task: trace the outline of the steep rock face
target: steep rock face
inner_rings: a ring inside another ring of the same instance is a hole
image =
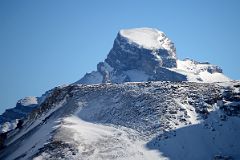
[[[176,51],[174,46],[172,42],[168,39],[164,33],[159,31],[155,29],[145,28],[137,29],[121,30],[118,34],[116,39],[115,39],[113,47],[108,55],[107,59],[105,61],[111,66],[115,69],[118,70],[124,71],[136,69],[137,70],[141,70],[149,74],[154,74],[157,68],[162,67],[166,67],[171,68],[176,67]]]
[[[104,62],[100,62],[97,66],[97,70],[87,74],[81,79],[75,83],[87,84],[110,83],[134,82],[153,81],[183,81],[206,82],[210,82],[227,81],[231,79],[223,75],[220,67],[206,63],[202,63],[189,59],[181,61],[177,59],[176,49],[172,41],[162,32],[156,29],[150,28],[136,28],[134,29],[128,29],[119,31],[115,40],[113,46]]]

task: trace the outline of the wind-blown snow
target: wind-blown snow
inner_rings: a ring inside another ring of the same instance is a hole
[[[78,153],[79,155],[74,157],[74,159],[78,159],[82,160],[87,159],[123,159],[136,160],[134,159],[143,160],[156,160],[160,158],[160,154],[156,151],[147,149],[144,145],[146,142],[142,141],[137,137],[138,133],[131,129],[123,127],[117,128],[112,126],[108,126],[99,124],[96,124],[84,121],[77,116],[72,116],[64,119],[61,127],[59,132],[61,139],[66,139],[66,143],[77,143]],[[69,135],[68,136],[64,138],[65,135]],[[47,157],[44,158],[47,159]]]

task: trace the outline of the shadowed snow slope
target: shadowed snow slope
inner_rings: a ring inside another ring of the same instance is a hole
[[[158,159],[200,160],[221,157],[239,159],[240,142],[238,137],[240,133],[239,129],[240,125],[240,89],[240,82],[235,82],[221,83],[220,85],[216,83],[211,84],[183,82],[150,82],[144,83],[107,84],[91,85],[71,85],[64,87],[58,87],[53,90],[44,101],[37,110],[33,111],[24,122],[23,127],[12,131],[7,134],[6,147],[0,151],[0,159],[6,160],[19,159],[33,159],[37,160],[41,159],[74,159],[78,160],[113,159],[147,159],[151,160]]]

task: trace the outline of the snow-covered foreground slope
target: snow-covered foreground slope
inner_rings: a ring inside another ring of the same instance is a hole
[[[6,147],[0,151],[0,159],[10,160],[15,159],[84,159],[147,159],[152,160],[157,159],[190,160],[195,159],[197,160],[218,158],[222,157],[236,159],[240,159],[240,143],[239,139],[240,131],[240,82],[217,83],[211,84],[183,82],[150,82],[144,83],[105,84],[95,85],[72,85],[60,88],[55,88],[38,109],[31,113],[25,121],[23,127],[12,131],[8,133],[5,143]]]
[[[158,152],[153,150],[150,150],[144,146],[146,141],[141,140],[137,132],[131,129],[123,127],[110,126],[106,125],[91,123],[83,120],[77,116],[71,116],[63,119],[61,127],[58,129],[57,133],[54,137],[54,141],[64,140],[64,143],[69,144],[71,147],[65,149],[64,148],[60,155],[59,153],[54,151],[60,149],[55,147],[55,150],[46,150],[34,159],[50,159],[53,155],[58,158],[62,157],[72,159],[83,159],[81,160],[90,159],[133,159],[131,160],[137,159],[141,160],[148,159],[158,159],[160,156]]]

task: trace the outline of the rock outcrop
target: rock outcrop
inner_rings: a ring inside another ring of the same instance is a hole
[[[97,66],[97,70],[87,74],[81,79],[75,83],[87,84],[110,83],[135,82],[152,81],[188,81],[207,82],[226,81],[230,79],[222,74],[222,70],[219,66],[212,65],[209,63],[203,63],[188,59],[181,61],[177,59],[176,49],[173,42],[162,32],[156,29],[150,28],[138,28],[134,29],[128,29],[119,31],[115,40],[113,46],[104,62],[100,62]],[[207,77],[211,76],[211,79],[207,79]]]

